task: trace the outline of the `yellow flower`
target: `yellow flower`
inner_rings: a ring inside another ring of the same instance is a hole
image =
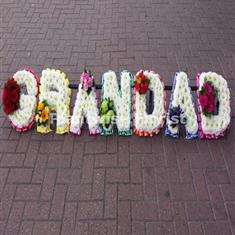
[[[39,103],[37,108],[40,112],[41,111],[44,109],[44,104],[40,102]]]
[[[48,112],[44,109],[41,114],[42,122],[46,122],[47,121],[49,117]]]

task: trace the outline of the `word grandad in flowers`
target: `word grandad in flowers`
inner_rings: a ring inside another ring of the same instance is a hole
[[[88,124],[90,135],[98,135],[111,136],[116,128],[120,136],[129,136],[134,133],[140,136],[150,136],[157,135],[163,127],[165,130],[165,135],[175,138],[179,137],[180,124],[185,126],[185,139],[205,138],[208,139],[216,139],[224,136],[229,127],[231,119],[230,94],[227,82],[222,76],[212,72],[200,73],[196,75],[197,89],[196,105],[195,105],[189,83],[189,78],[185,72],[177,72],[174,78],[169,106],[166,103],[166,93],[163,79],[158,74],[153,71],[138,71],[134,77],[131,72],[125,71],[121,72],[119,85],[117,76],[115,72],[109,71],[103,74],[102,79],[101,106],[98,109],[97,95],[94,75],[86,68],[80,77],[76,99],[72,114],[70,114],[70,104],[71,90],[69,87],[69,81],[65,73],[59,70],[49,69],[43,70],[40,79],[35,74],[32,69],[24,69],[15,73],[12,78],[7,81],[4,87],[2,100],[3,102],[3,108],[9,120],[11,125],[16,131],[23,132],[29,130],[36,123],[38,132],[45,133],[52,131],[51,124],[55,119],[56,121],[56,133],[61,134],[70,132],[76,135],[81,135],[84,122]],[[153,101],[153,109],[150,115],[147,111],[147,92],[152,91]],[[26,87],[27,92],[24,94],[21,89],[22,85]],[[52,116],[56,112],[56,119]]]

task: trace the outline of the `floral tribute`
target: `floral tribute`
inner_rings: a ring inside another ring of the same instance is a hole
[[[28,131],[37,121],[37,131],[41,133],[47,133],[51,131],[51,123],[54,121],[52,117],[54,111],[56,114],[56,133],[61,134],[70,132],[77,135],[81,135],[83,125],[86,120],[91,135],[101,134],[106,136],[111,135],[116,127],[119,135],[128,136],[134,133],[140,136],[150,136],[157,135],[166,122],[165,134],[174,138],[179,138],[180,123],[185,126],[185,139],[193,139],[198,137],[202,139],[216,139],[224,136],[230,125],[231,119],[230,92],[226,80],[220,75],[213,72],[201,73],[197,75],[197,98],[198,114],[196,114],[191,90],[187,74],[183,72],[178,72],[175,74],[168,111],[166,113],[166,93],[164,89],[164,84],[158,74],[152,71],[139,71],[134,78],[130,72],[124,70],[120,75],[120,85],[115,72],[109,71],[103,74],[102,79],[102,86],[101,105],[98,109],[96,89],[94,77],[90,71],[85,69],[80,78],[73,114],[70,121],[70,104],[71,90],[69,87],[69,81],[65,73],[61,72],[60,70],[50,69],[43,70],[40,81],[31,69],[26,68],[15,73],[12,78],[5,83],[2,94],[2,99],[3,109],[9,120],[11,126],[19,132]],[[148,90],[153,98],[153,111],[151,106],[150,112],[147,111]],[[38,95],[39,101],[36,100]]]
[[[212,72],[208,72],[206,73],[202,73],[197,75],[197,80],[198,92],[197,90],[198,98],[198,108],[199,130],[200,138],[215,139],[220,138],[218,137],[223,137],[230,124],[231,118],[230,98],[230,94],[226,80],[220,75],[216,73]]]
[[[4,110],[7,115],[11,125],[14,128],[19,132],[23,132],[28,130],[32,127],[35,122],[35,115],[37,100],[39,81],[33,71],[29,69],[24,69],[19,71],[14,74],[12,79],[11,79],[5,84],[3,92],[3,102]],[[26,93],[24,94],[21,88],[21,86],[26,88]]]
[[[80,78],[79,91],[78,91],[76,100],[75,105],[73,111],[73,115],[71,119],[70,130],[70,132],[77,135],[81,135],[81,129],[83,125],[85,117],[89,127],[90,135],[95,135],[99,133],[99,111],[97,105],[97,96],[96,92],[94,79],[93,75],[90,71],[85,69]]]
[[[69,82],[67,78],[65,73],[64,73],[59,70],[50,69],[42,70],[42,75],[40,79],[40,87],[39,102],[43,103],[46,101],[48,105],[50,111],[56,111],[56,121],[57,119],[56,128],[56,133],[63,134],[69,131],[70,104],[71,91],[69,87]],[[51,131],[50,126],[50,122],[46,122],[46,125],[37,125],[37,131],[41,133],[47,133]]]
[[[9,115],[11,114],[19,108],[20,94],[20,87],[14,79],[13,78],[9,80],[8,80],[6,84],[4,85],[2,101],[3,101],[4,111],[7,115]]]
[[[188,139],[198,138],[198,126],[197,117],[194,106],[193,99],[191,93],[191,89],[189,86],[189,80],[186,73],[180,72],[175,75],[171,96],[171,99],[168,111],[165,134],[174,138],[179,138],[179,124],[185,124],[186,134],[185,138]]]
[[[142,136],[153,136],[154,134],[158,134],[160,130],[163,126],[165,121],[166,113],[166,94],[164,90],[164,85],[161,80],[159,75],[152,71],[139,71],[136,75],[134,79],[135,83],[134,102],[134,131],[137,135]],[[152,114],[148,114],[146,110],[146,105],[147,95],[146,93],[149,88],[153,92],[154,100],[154,106]]]
[[[101,121],[102,122],[106,121],[107,116],[107,122],[109,121],[110,113],[111,115],[110,123],[113,128],[113,125],[114,121],[118,130],[119,135],[125,136],[132,135],[132,93],[133,79],[132,74],[127,71],[123,71],[121,74],[120,89],[118,83],[116,75],[114,71],[109,71],[104,73],[102,79],[102,102],[105,101],[103,106],[106,106],[106,103],[111,104],[113,103],[112,108],[108,109],[108,111],[114,111],[107,113],[106,112],[102,114],[102,107],[101,110],[101,116],[105,114],[105,115]],[[113,129],[108,129],[104,128],[103,124],[101,123],[101,135],[113,135]]]

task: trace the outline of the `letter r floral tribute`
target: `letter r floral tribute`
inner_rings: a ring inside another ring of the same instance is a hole
[[[161,129],[164,125],[166,118],[166,125],[165,134],[174,138],[179,138],[179,123],[184,124],[186,131],[186,139],[201,138],[212,139],[216,139],[224,136],[229,127],[231,119],[230,94],[227,82],[222,76],[212,72],[198,74],[196,78],[197,82],[197,100],[198,114],[196,114],[188,78],[186,73],[182,72],[176,72],[172,89],[170,102],[167,115],[166,114],[166,94],[163,83],[158,74],[152,71],[139,71],[134,78],[130,72],[124,71],[121,73],[119,86],[115,72],[109,71],[103,74],[102,81],[102,93],[100,111],[98,107],[96,88],[93,74],[88,70],[84,70],[80,78],[79,86],[72,117],[70,118],[70,104],[71,90],[69,87],[69,81],[66,75],[59,70],[51,69],[42,70],[40,81],[31,69],[24,69],[15,73],[12,78],[5,83],[2,94],[2,99],[3,109],[7,116],[11,125],[16,131],[21,132],[31,129],[36,120],[37,124],[37,131],[41,133],[47,133],[51,131],[52,112],[56,111],[56,133],[61,134],[70,132],[79,136],[85,119],[88,123],[90,135],[112,135],[116,126],[119,135],[129,136],[134,133],[140,136],[152,136],[158,134]],[[150,114],[147,111],[147,92],[150,90],[153,97],[153,109]],[[39,99],[37,102],[37,95]]]

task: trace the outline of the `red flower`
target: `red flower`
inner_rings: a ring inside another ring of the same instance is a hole
[[[13,78],[11,79],[7,82],[7,84],[9,88],[13,88],[16,84],[15,80]]]
[[[204,85],[205,94],[207,95],[211,95],[213,92],[213,88],[210,84],[206,83]]]
[[[12,90],[10,95],[12,102],[16,104],[17,103],[19,102],[19,94],[16,90]]]
[[[138,92],[139,92],[140,88],[140,86],[139,85],[135,85],[135,91]]]
[[[201,97],[200,95],[199,101],[202,107],[202,109],[206,109],[205,108],[208,103],[208,97],[204,95],[202,95]]]
[[[8,115],[14,112],[15,111],[15,107],[14,104],[10,103],[9,104],[4,106],[4,110],[7,115]]]

